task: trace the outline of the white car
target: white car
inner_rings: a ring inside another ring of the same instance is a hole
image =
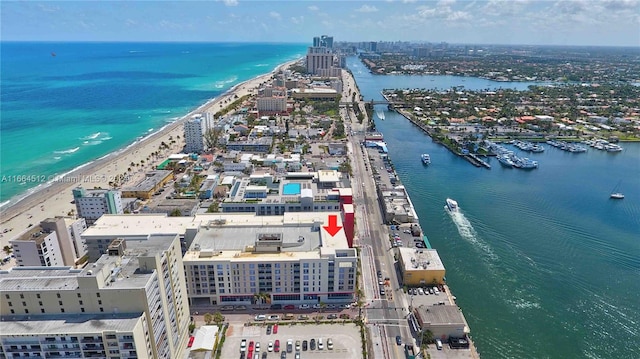
[[[262,314],[258,315],[256,315],[254,319],[256,320],[254,321],[265,321],[266,319],[266,315]]]
[[[268,318],[268,320],[272,321],[276,321],[280,319],[279,315],[270,315]]]
[[[260,350],[260,342],[256,342],[255,345],[254,350],[255,348],[255,352],[259,352]]]
[[[274,347],[273,342],[270,341],[268,345],[268,352],[272,352],[274,349]]]
[[[299,304],[299,309],[308,309],[311,307],[307,304],[301,304],[300,306]]]
[[[240,346],[240,350],[241,352],[245,352],[246,350],[247,343],[246,339],[242,339]]]
[[[313,307],[313,309],[320,309],[321,307],[321,305],[319,304],[315,304],[311,307]]]

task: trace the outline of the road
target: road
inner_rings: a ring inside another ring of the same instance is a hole
[[[355,244],[361,248],[361,268],[363,288],[366,299],[365,314],[369,329],[374,340],[379,337],[383,339],[373,349],[373,358],[404,358],[404,348],[396,344],[396,336],[401,336],[403,343],[415,343],[409,330],[406,318],[408,312],[408,300],[401,289],[389,240],[388,228],[384,223],[368,158],[367,149],[362,146],[368,122],[368,117],[360,125],[352,108],[342,108],[340,112],[349,134],[349,153],[353,170],[352,183],[354,190],[354,202],[357,228]],[[360,98],[352,76],[346,73],[343,77],[343,98],[352,99],[350,91],[356,91],[356,99]],[[381,278],[389,278],[385,295],[380,295],[377,271],[381,271]],[[359,106],[363,114],[366,113],[363,102],[359,101]]]

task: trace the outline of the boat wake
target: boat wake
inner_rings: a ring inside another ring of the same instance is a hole
[[[459,208],[458,211],[449,211],[445,205],[445,211],[449,214],[457,228],[458,232],[461,237],[488,256],[491,260],[497,260],[498,256],[494,253],[490,246],[481,239],[474,228],[470,222],[462,212]]]

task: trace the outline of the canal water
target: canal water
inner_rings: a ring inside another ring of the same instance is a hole
[[[376,104],[376,111],[385,110],[385,121],[376,120],[377,129],[384,134],[392,161],[416,208],[421,224],[433,247],[437,249],[447,269],[447,280],[471,327],[471,335],[483,358],[640,358],[640,170],[640,144],[623,143],[624,152],[610,153],[590,149],[586,154],[572,154],[546,145],[546,152],[526,155],[539,162],[539,168],[531,171],[503,168],[495,159],[490,159],[491,169],[477,168],[434,142],[402,116]],[[386,88],[449,88],[460,85],[469,90],[492,89],[503,87],[524,89],[531,83],[504,83],[475,78],[448,76],[373,76],[357,58],[351,57],[347,62],[366,101],[383,99],[379,92]],[[461,209],[460,215],[450,216],[444,208],[446,197],[457,200]],[[619,180],[626,199],[613,201],[608,196]],[[432,165],[425,167],[420,160],[420,153],[431,154]]]

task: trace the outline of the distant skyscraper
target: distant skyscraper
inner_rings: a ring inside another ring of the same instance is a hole
[[[329,49],[333,49],[333,38],[332,36],[322,35],[323,36],[313,38],[313,47],[325,47]]]
[[[318,74],[319,70],[324,69],[328,69],[333,67],[333,55],[329,49],[324,47],[309,47],[306,57],[306,68],[308,73],[313,74]]]
[[[322,35],[320,40],[321,42],[321,46],[331,49],[333,48],[333,37],[328,36],[326,35]]]

